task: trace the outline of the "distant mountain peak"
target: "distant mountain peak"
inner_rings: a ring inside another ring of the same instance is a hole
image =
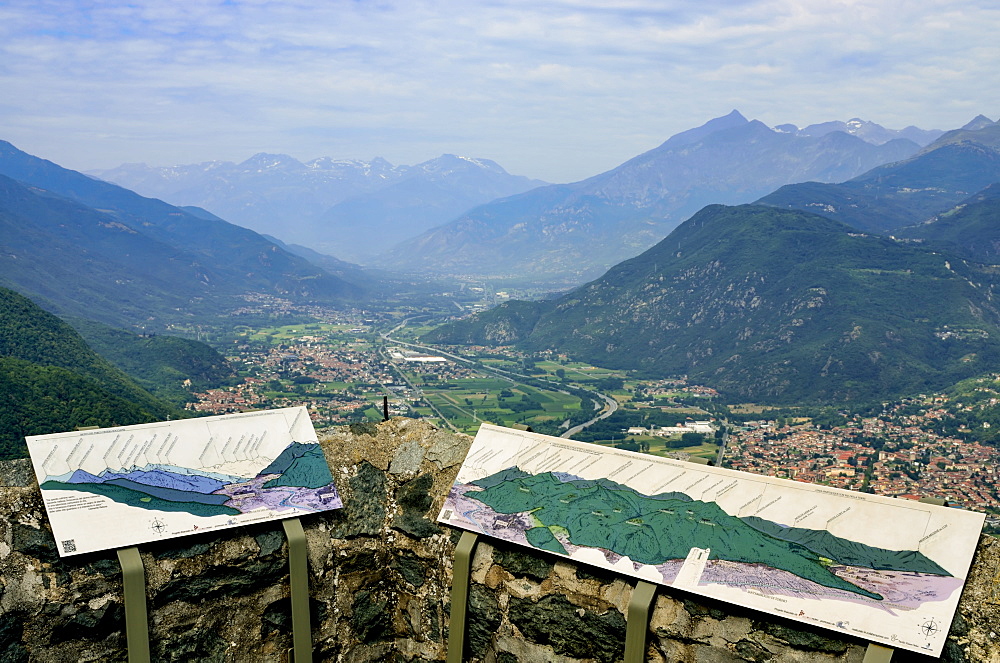
[[[734,109],[727,115],[715,118],[698,127],[675,134],[660,146],[663,148],[675,148],[683,145],[692,144],[713,133],[723,130],[745,125],[750,122],[738,111]]]
[[[997,124],[984,115],[978,115],[972,120],[961,128],[963,130],[977,130]]]
[[[109,171],[92,171],[94,175],[172,204],[198,206],[223,219],[326,254],[348,254],[358,260],[360,245],[378,246],[369,241],[375,228],[394,241],[415,236],[472,208],[495,199],[517,194],[545,183],[511,174],[491,160],[448,153],[419,165],[394,165],[382,157],[364,160],[324,155],[303,163],[288,155],[261,152],[240,163],[222,162],[211,169],[195,165],[169,168],[122,167]]]
[[[428,173],[447,174],[462,170],[474,169],[504,174],[508,173],[500,166],[491,160],[475,158],[451,154],[444,154],[438,157],[419,164],[414,167]]]
[[[807,137],[775,132],[758,120],[748,121],[738,110],[675,136],[664,143],[608,171],[576,183],[549,186],[480,206],[411,240],[405,240],[374,260],[374,264],[390,269],[492,275],[516,273],[551,284],[582,280],[655,243],[680,222],[710,202],[742,203],[794,181],[841,181],[857,176],[875,166],[912,156],[920,147],[908,141],[894,141],[879,147],[843,132],[821,137]]]
[[[268,170],[285,167],[305,167],[302,163],[289,155],[283,154],[274,154],[261,152],[254,155],[239,165],[240,168],[259,171]]]
[[[941,130],[923,130],[911,125],[902,130],[896,130],[888,129],[874,122],[857,117],[845,121],[830,121],[813,124],[800,129],[793,129],[794,125],[789,124],[781,125],[780,131],[805,136],[820,137],[835,132],[840,132],[855,136],[871,144],[882,145],[896,139],[904,138],[912,141],[920,146],[925,146],[943,134]]]
[[[330,169],[347,165],[356,166],[364,163],[360,161],[351,159],[338,159],[328,156],[323,156],[305,163],[306,166],[311,169]]]

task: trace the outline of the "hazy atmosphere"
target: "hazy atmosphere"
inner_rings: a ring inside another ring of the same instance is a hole
[[[750,119],[800,125],[859,116],[890,128],[951,129],[982,113],[997,119],[1000,11],[993,2],[830,2],[826,0],[664,1],[346,2],[168,2],[161,0],[114,2],[16,0],[0,4],[0,68],[2,137],[22,149],[75,169],[110,168],[126,161],[165,165],[213,160],[241,161],[258,152],[286,153],[303,160],[324,156],[365,159],[381,156],[395,163],[414,164],[447,152],[489,158],[515,173],[554,182],[574,181],[608,169],[676,133],[737,108]]]

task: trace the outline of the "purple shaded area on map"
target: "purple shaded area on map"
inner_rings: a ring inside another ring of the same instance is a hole
[[[294,486],[284,486],[264,488],[264,484],[281,475],[275,474],[263,474],[245,482],[230,484],[215,492],[230,498],[225,505],[245,513],[263,508],[275,512],[279,512],[294,509],[316,512],[337,509],[343,506],[342,501],[333,483],[319,488],[306,488]]]

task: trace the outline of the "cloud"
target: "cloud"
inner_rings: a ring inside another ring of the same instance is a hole
[[[496,160],[511,171],[563,182],[595,174],[733,107],[771,124],[816,122],[860,116],[891,126],[954,127],[980,112],[997,114],[1000,12],[991,3],[798,0],[689,1],[685,0],[331,1],[325,2],[249,0],[13,1],[0,7],[0,83],[9,97],[1,111],[8,138],[23,148],[78,168],[112,166],[123,161],[162,163],[244,158],[259,150],[283,152],[305,159],[323,155],[366,158],[380,154],[398,163],[415,163],[445,152],[461,151]]]

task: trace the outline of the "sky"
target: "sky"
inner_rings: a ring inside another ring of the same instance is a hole
[[[414,164],[448,153],[494,160],[510,172],[552,182],[572,182],[606,171],[678,133],[735,110],[767,124],[807,124],[860,117],[893,129],[913,125],[926,129],[956,129],[981,113],[996,121],[1000,115],[1000,6],[993,0],[854,1],[850,0],[227,0],[0,0],[0,138],[27,152],[77,170],[102,169],[132,161],[162,166],[220,160],[240,162],[259,152],[283,153],[304,161],[324,156],[367,160],[380,156],[395,164]]]

